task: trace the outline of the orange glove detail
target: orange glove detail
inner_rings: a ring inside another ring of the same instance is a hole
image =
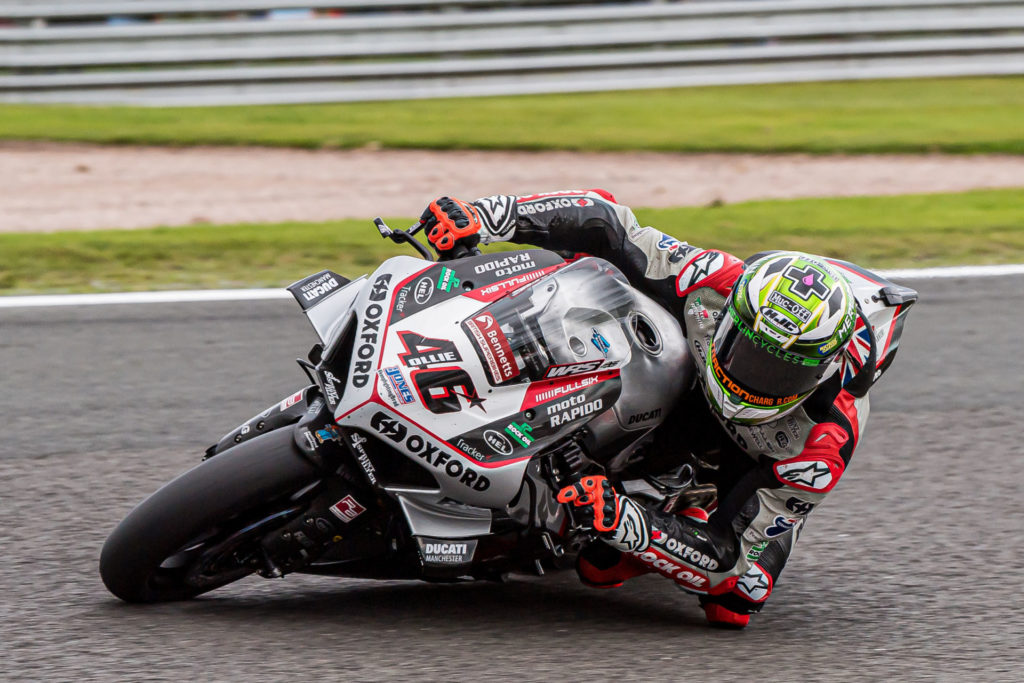
[[[557,496],[557,502],[562,503],[572,502],[575,508],[582,508],[581,512],[592,522],[593,529],[598,532],[613,532],[618,528],[621,517],[621,509],[618,496],[606,477],[602,475],[584,477],[577,483],[562,489]]]
[[[452,250],[459,241],[470,248],[479,242],[478,234],[483,226],[477,208],[466,202],[445,196],[438,199],[431,203],[421,216],[421,220],[426,228],[428,239],[439,252]]]

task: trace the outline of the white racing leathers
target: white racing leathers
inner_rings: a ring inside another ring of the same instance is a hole
[[[614,585],[641,572],[655,571],[672,579],[681,587],[738,613],[758,612],[771,591],[809,514],[838,482],[853,453],[869,412],[866,388],[859,397],[842,388],[840,371],[794,411],[776,421],[754,426],[734,424],[713,413],[707,400],[704,360],[727,297],[744,266],[738,258],[724,252],[696,248],[649,227],[640,227],[631,209],[619,204],[604,190],[558,192],[519,197],[499,196],[477,200],[490,233],[482,236],[484,243],[502,240],[603,257],[620,268],[632,284],[654,298],[681,321],[701,381],[685,394],[675,413],[658,430],[654,456],[669,465],[684,447],[718,463],[718,503],[706,523],[696,514],[684,516],[636,506],[634,524],[646,525],[642,544],[609,537],[606,542],[620,552],[584,553],[579,566],[582,579],[596,585]]]

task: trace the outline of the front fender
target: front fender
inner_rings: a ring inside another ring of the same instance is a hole
[[[205,460],[248,440],[298,422],[307,412],[311,403],[319,397],[321,391],[314,385],[310,385],[275,404],[240,425],[222,437],[218,442],[206,449]]]

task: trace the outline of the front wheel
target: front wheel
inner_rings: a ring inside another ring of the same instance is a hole
[[[282,523],[299,511],[289,497],[319,480],[321,473],[295,448],[292,428],[281,428],[234,447],[202,463],[169,482],[132,510],[105,541],[100,558],[100,574],[106,586],[115,596],[128,602],[157,602],[187,599],[234,581],[257,570],[258,539],[268,524]]]

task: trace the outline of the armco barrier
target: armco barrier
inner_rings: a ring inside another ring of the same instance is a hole
[[[488,0],[342,0],[328,3],[275,0],[0,0],[0,101],[199,105],[342,101],[601,90],[760,82],[1024,73],[1024,0],[744,0],[729,2],[627,2],[595,4]],[[289,8],[304,10],[295,18],[273,19]]]

